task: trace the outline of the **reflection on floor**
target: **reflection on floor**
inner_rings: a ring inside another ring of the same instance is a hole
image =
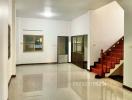
[[[122,84],[111,79],[99,79],[99,80],[94,78],[95,74],[91,73],[72,64],[50,64],[45,65],[29,65],[25,66],[17,67],[17,77],[12,80],[9,89],[9,100],[131,100],[132,98],[132,93],[122,88]]]

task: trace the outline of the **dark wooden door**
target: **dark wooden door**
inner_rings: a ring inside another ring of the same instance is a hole
[[[71,54],[71,62],[76,65],[82,68],[84,68],[84,36],[73,36],[71,41],[72,43],[71,42],[72,47]]]

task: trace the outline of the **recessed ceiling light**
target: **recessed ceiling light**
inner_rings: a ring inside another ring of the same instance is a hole
[[[48,17],[49,18],[54,16],[55,15],[51,12],[44,12],[42,13],[39,14],[45,17]]]
[[[41,16],[42,14],[42,16],[50,18],[50,17],[54,17],[56,14],[52,12],[50,7],[46,7],[45,9],[44,7],[44,12],[40,13]]]

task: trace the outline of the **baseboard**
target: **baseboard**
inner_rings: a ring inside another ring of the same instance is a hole
[[[130,91],[132,92],[132,88],[129,87],[125,85],[123,85],[123,88],[125,88]]]
[[[57,64],[65,64],[69,63],[70,64],[72,62],[64,62],[58,63],[57,61]]]
[[[88,69],[87,69],[86,70],[90,72],[92,71]]]
[[[35,65],[48,64],[57,64],[57,62],[51,62],[49,63],[32,63],[20,64],[16,64],[16,66],[20,66],[27,65]]]
[[[90,65],[90,72],[93,70],[91,69],[96,67],[94,65]]]
[[[96,67],[94,65],[90,65],[91,69],[92,68]]]
[[[10,78],[9,83],[8,81],[8,85],[9,87],[12,79],[13,78],[17,77],[15,76],[17,75],[12,75]]]
[[[12,75],[10,78],[9,82],[8,83],[8,89],[11,83],[11,80],[16,77],[16,75]],[[6,99],[9,100],[9,97]]]

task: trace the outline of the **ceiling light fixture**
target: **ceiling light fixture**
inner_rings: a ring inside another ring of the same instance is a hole
[[[52,12],[50,7],[46,7],[45,9],[44,7],[44,12],[40,13],[40,15],[41,15],[48,18],[55,16],[56,15]]]

